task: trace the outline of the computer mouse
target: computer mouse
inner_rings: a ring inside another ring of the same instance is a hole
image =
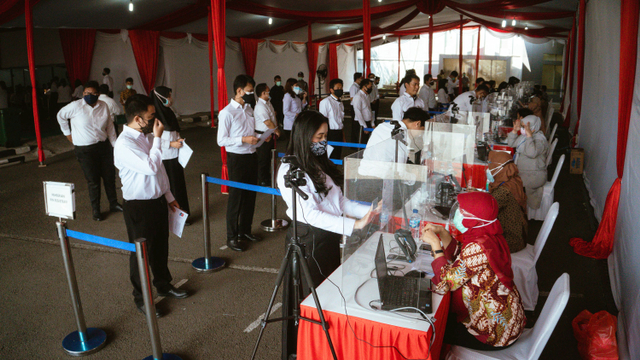
[[[405,276],[403,277],[425,278],[426,274],[420,271],[414,270],[413,270],[409,272],[403,275]]]

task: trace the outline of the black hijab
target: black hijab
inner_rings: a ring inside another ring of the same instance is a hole
[[[172,91],[170,88],[163,86],[158,86],[153,90],[152,94],[153,102],[155,107],[156,113],[157,118],[163,123],[165,131],[175,131],[179,132],[180,128],[179,123],[172,109],[164,105],[169,97]]]

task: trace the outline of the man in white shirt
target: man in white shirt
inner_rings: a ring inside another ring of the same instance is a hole
[[[368,137],[369,131],[365,131],[364,129],[373,127],[372,120],[371,102],[369,96],[372,90],[372,83],[367,79],[363,79],[360,83],[361,87],[360,91],[355,96],[352,101],[354,112],[354,120],[359,124],[353,123],[351,135],[351,141],[355,143],[359,142],[359,136],[360,132],[364,132],[361,141],[365,142]]]
[[[432,87],[433,83],[433,79],[431,74],[425,74],[424,77],[424,84],[418,93],[418,97],[422,100],[426,107],[429,111],[437,111],[437,105],[435,93]]]
[[[112,77],[108,74],[110,74],[110,69],[108,68],[104,68],[102,73],[103,77],[103,84],[107,84],[109,87],[109,91],[108,96],[112,98],[113,98],[113,86],[114,82]]]
[[[117,102],[108,96],[109,90],[107,84],[101,84],[99,90],[100,94],[99,96],[99,100],[104,102],[107,106],[110,112],[111,116],[111,120],[114,124],[114,128],[117,136],[118,132],[117,126],[115,123],[115,116],[123,114],[122,108],[120,106]]]
[[[258,183],[262,186],[271,186],[271,152],[275,144],[270,141],[280,135],[277,119],[276,112],[270,100],[270,89],[266,83],[259,83],[255,89],[255,94],[259,97],[254,110],[255,126],[255,133],[262,134],[269,129],[274,129],[275,136],[271,136],[259,147],[256,150],[258,158]]]
[[[90,81],[86,84],[83,94],[83,99],[72,102],[60,110],[56,116],[64,135],[74,144],[76,157],[80,164],[86,178],[93,212],[93,220],[101,222],[100,203],[101,192],[100,179],[104,183],[105,191],[110,204],[110,212],[122,212],[122,206],[118,204],[115,186],[115,173],[113,153],[113,146],[116,140],[116,134],[108,107],[104,102],[98,100],[99,84],[95,81]]]
[[[355,72],[353,77],[354,81],[354,82],[351,86],[349,91],[351,103],[353,106],[353,100],[360,90],[361,85],[360,87],[361,82],[363,79],[363,74],[359,72]]]
[[[367,160],[390,162],[395,162],[396,151],[395,150],[395,141],[389,141],[392,137],[392,133],[396,126],[394,122],[386,122],[377,126],[372,133],[364,151],[363,158]],[[417,131],[424,130],[426,121],[428,120],[428,113],[423,109],[416,107],[411,107],[404,114],[404,119],[397,122],[401,133],[405,142],[410,143],[413,135],[410,135],[410,131]],[[400,142],[398,144],[398,163],[406,163],[409,153],[407,144]]]
[[[128,123],[123,128],[122,134],[116,141],[114,151],[114,161],[121,179],[124,202],[124,216],[129,242],[133,243],[138,238],[146,239],[150,267],[153,274],[153,283],[159,296],[171,297],[181,299],[190,296],[185,290],[177,289],[171,285],[172,277],[168,267],[169,210],[174,212],[180,207],[170,190],[170,183],[162,161],[161,137],[165,126],[156,118],[156,111],[151,99],[144,95],[133,95],[125,104]],[[133,286],[134,302],[139,310],[145,315],[139,272],[135,253],[130,254],[130,280]],[[156,316],[161,318],[162,312],[156,307]]]
[[[254,87],[252,78],[246,75],[238,75],[233,82],[234,96],[226,107],[218,113],[218,123],[217,142],[220,147],[224,146],[227,153],[227,163],[229,180],[253,185],[257,185],[257,156],[252,145],[257,144],[258,139],[255,135],[255,121],[253,111],[245,100],[249,93],[253,96]],[[229,194],[227,212],[227,246],[234,251],[244,251],[246,247],[243,241],[248,240],[254,242],[261,241],[259,237],[251,234],[251,227],[254,213],[256,192],[229,187]]]
[[[404,112],[413,107],[418,107],[426,110],[424,102],[417,95],[419,88],[420,80],[417,75],[409,74],[402,80],[406,90],[405,94],[397,98],[393,103],[391,107],[393,120],[401,121],[404,117]]]
[[[471,112],[473,111],[473,105],[475,101],[479,99],[481,102],[488,94],[488,89],[486,85],[479,85],[475,90],[471,90],[467,92],[463,93],[455,98],[453,102],[458,109],[458,111]]]
[[[374,125],[377,118],[379,109],[379,96],[378,87],[376,81],[376,77],[374,73],[370,73],[368,77],[372,84],[372,91],[369,95],[371,103],[371,107],[373,115],[373,123]]]
[[[343,131],[344,111],[344,106],[340,99],[343,93],[343,81],[338,78],[331,80],[329,84],[330,96],[327,97],[320,102],[319,111],[322,114],[329,120],[329,130],[327,136],[328,141],[342,142],[345,140]],[[334,147],[329,158],[334,159],[341,159],[341,147]]]
[[[459,79],[457,79],[458,75],[457,71],[453,70],[450,74],[447,84],[447,92],[450,98],[450,99],[454,99],[457,93],[458,93],[459,83],[460,85]]]

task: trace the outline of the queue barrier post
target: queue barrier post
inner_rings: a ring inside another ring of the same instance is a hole
[[[262,230],[269,232],[273,232],[287,228],[288,224],[286,220],[276,218],[277,214],[276,195],[272,194],[271,197],[271,218],[265,220],[261,222],[261,226]],[[271,149],[271,187],[275,189],[276,187],[276,182],[277,160],[278,154],[276,149]]]
[[[141,287],[143,298],[146,318],[150,334],[153,355],[144,358],[144,360],[182,360],[176,355],[166,353],[162,354],[162,349],[156,315],[156,309],[153,300],[150,277],[149,276],[148,257],[146,239],[138,237],[135,241],[137,263],[139,272]]]
[[[192,267],[199,272],[211,272],[221,270],[225,265],[225,261],[220,258],[211,256],[210,227],[208,214],[209,206],[209,195],[207,178],[209,174],[205,173],[201,173],[202,191],[202,211],[204,236],[204,257],[196,259],[192,262]]]
[[[70,356],[82,356],[91,354],[97,352],[106,345],[106,333],[102,330],[98,328],[87,328],[85,321],[76,278],[75,273],[72,256],[70,250],[69,242],[66,231],[66,222],[61,220],[56,223],[61,246],[64,265],[68,281],[72,304],[76,320],[78,330],[71,333],[65,337],[62,343],[63,348]]]

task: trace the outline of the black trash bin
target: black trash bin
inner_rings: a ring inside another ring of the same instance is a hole
[[[21,133],[20,118],[22,111],[18,108],[7,108],[3,109],[0,109],[0,146],[7,147],[16,147],[21,145]]]

